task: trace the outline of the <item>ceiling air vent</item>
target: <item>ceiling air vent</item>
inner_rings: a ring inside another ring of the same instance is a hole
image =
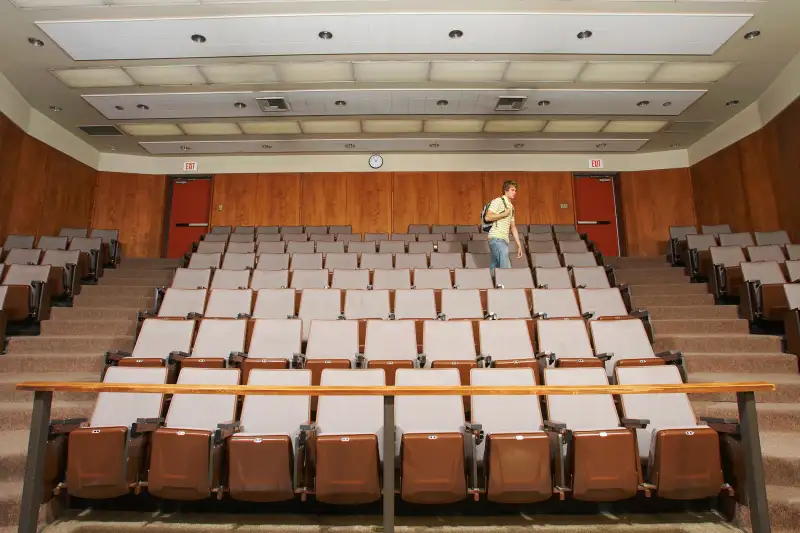
[[[522,96],[511,96],[507,97],[500,97],[494,111],[519,111],[523,109],[526,101],[528,97]]]
[[[258,104],[262,111],[267,112],[272,112],[289,111],[290,109],[288,104],[284,97],[268,97],[266,98],[257,98],[256,100]]]
[[[660,133],[700,133],[709,129],[713,124],[713,122],[704,121],[696,122],[683,122],[677,121],[672,123],[664,130]]]
[[[94,126],[79,126],[79,129],[85,133],[90,136],[121,136],[124,134],[118,129],[112,125],[96,125]]]

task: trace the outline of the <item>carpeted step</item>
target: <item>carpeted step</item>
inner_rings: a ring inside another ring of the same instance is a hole
[[[745,334],[749,333],[749,324],[747,320],[739,319],[697,319],[685,318],[683,319],[656,319],[652,320],[655,333],[660,335],[667,334],[724,334],[728,333],[737,334]]]
[[[156,279],[168,277],[172,278],[172,273],[170,270],[158,269],[140,269],[122,268],[117,270],[111,269],[105,270],[101,283],[104,283],[111,280],[122,279],[151,278]]]
[[[616,269],[616,277],[619,282],[632,285],[664,283],[684,283],[689,284],[689,278],[680,270],[672,270],[654,271],[651,269],[640,269],[632,270]]]
[[[638,295],[634,292],[632,295],[632,303],[635,308],[646,308],[657,306],[687,306],[714,305],[714,297],[710,294],[689,294],[667,295]]]
[[[43,336],[57,335],[70,336],[103,335],[120,335],[131,336],[135,334],[136,324],[135,318],[132,320],[128,319],[122,320],[51,320],[42,322],[41,331]]]
[[[75,373],[95,373],[99,376],[105,364],[103,352],[95,352],[93,353],[69,353],[59,354],[53,353],[31,354],[8,354],[0,357],[0,373],[58,373],[62,372]]]
[[[797,533],[800,522],[800,487],[793,486],[767,485],[767,497],[771,520],[771,524],[773,533]],[[745,525],[749,528],[750,521],[748,508],[743,506],[738,506],[736,523]]]
[[[125,278],[105,279],[96,287],[102,287],[109,288],[122,286],[127,287],[135,287],[137,286],[154,288],[157,287],[170,286],[172,275],[157,278],[150,277],[130,278]]]
[[[760,431],[760,437],[766,481],[767,485],[775,485],[796,486],[800,477],[800,448],[797,444],[797,432],[782,432]]]
[[[693,283],[660,283],[658,284],[650,284],[632,285],[631,288],[632,295],[637,296],[666,295],[708,294],[707,284]]]
[[[9,354],[65,353],[95,353],[99,355],[109,350],[133,350],[133,335],[101,335],[83,336],[47,335],[49,336],[25,337],[11,337],[9,344]]]
[[[154,296],[154,289],[151,289],[151,297],[118,297],[113,295],[80,295],[75,298],[74,303],[74,308],[95,308],[99,307],[120,308],[136,308],[140,310],[154,308],[155,303]]]
[[[54,372],[44,371],[36,373],[22,373],[12,372],[0,373],[0,402],[30,402],[33,398],[33,392],[16,390],[16,384],[25,381],[49,381],[72,382],[100,382],[100,372]],[[97,393],[77,392],[58,392],[53,395],[55,399],[70,401],[94,401]],[[0,433],[0,440],[2,440],[2,433]]]
[[[0,403],[0,427],[3,427],[5,431],[16,429],[28,429],[30,426],[31,417],[33,409],[33,403],[12,402],[14,403]],[[54,399],[51,410],[51,419],[61,419],[86,417],[90,416],[95,402],[93,401],[65,401]]]
[[[20,481],[24,478],[25,465],[27,453],[29,429],[18,429],[14,430],[3,431],[0,437],[0,482],[13,481]]]
[[[748,353],[688,352],[683,352],[687,371],[691,373],[740,373],[763,374],[781,373],[798,374],[798,361],[796,356],[779,352],[765,353]]]
[[[689,374],[689,382],[742,382],[761,381],[776,384],[776,390],[769,392],[756,392],[756,398],[758,402],[781,403],[800,403],[800,374],[790,373],[763,374],[752,373],[695,372]],[[691,399],[714,402],[736,402],[736,393],[714,393],[712,394],[692,394]]]
[[[138,268],[144,268],[148,266],[158,267],[163,266],[175,266],[181,264],[183,260],[182,258],[124,258],[119,269]]]
[[[74,307],[70,308],[62,307],[55,307],[51,309],[51,321],[71,320],[104,321],[136,321],[138,314],[143,309],[139,307],[124,308],[116,307]]]
[[[16,525],[18,522],[22,491],[22,481],[8,481],[4,482],[0,482],[0,528],[9,528],[9,531],[16,531]],[[40,506],[38,521],[40,528],[46,524],[53,522],[54,518],[51,508],[54,502],[50,502],[52,503]]]
[[[85,287],[81,294],[81,299],[95,297],[99,296],[115,298],[126,298],[147,297],[154,298],[155,290],[155,286],[152,285],[148,286],[143,285],[137,286],[107,285],[90,285]]]
[[[794,432],[800,431],[800,404],[784,403],[772,403],[756,402],[758,417],[759,431]],[[737,418],[738,414],[737,404],[732,402],[714,402],[692,401],[697,417],[709,416],[714,417]]]
[[[767,335],[733,334],[655,334],[654,351],[677,350],[688,352],[696,352],[725,353],[729,352],[744,353],[765,353],[782,351],[782,342],[780,337]]]
[[[709,305],[687,306],[680,305],[678,306],[648,306],[646,309],[650,312],[651,316],[654,320],[681,319],[732,319],[738,318],[738,310],[737,306],[727,305]]]

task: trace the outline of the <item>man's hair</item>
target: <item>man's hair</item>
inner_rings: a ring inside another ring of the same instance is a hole
[[[508,180],[503,183],[503,191],[504,193],[508,191],[511,187],[517,188],[518,186],[517,182],[513,180]]]

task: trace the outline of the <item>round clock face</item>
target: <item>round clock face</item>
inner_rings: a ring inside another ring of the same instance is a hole
[[[375,154],[376,155],[372,155],[369,159],[369,164],[371,168],[375,169],[380,168],[383,164],[383,160],[382,156]]]

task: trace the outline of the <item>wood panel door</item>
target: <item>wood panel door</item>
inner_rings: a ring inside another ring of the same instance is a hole
[[[614,180],[614,176],[588,176],[574,175],[574,184],[575,203],[578,232],[587,234],[589,238],[605,256],[619,256],[619,243]]]
[[[171,199],[169,215],[169,227],[167,253],[167,258],[180,258],[191,250],[192,243],[198,241],[201,235],[209,231],[210,210],[211,202],[211,178],[198,178],[194,179],[172,178],[171,187]]]

